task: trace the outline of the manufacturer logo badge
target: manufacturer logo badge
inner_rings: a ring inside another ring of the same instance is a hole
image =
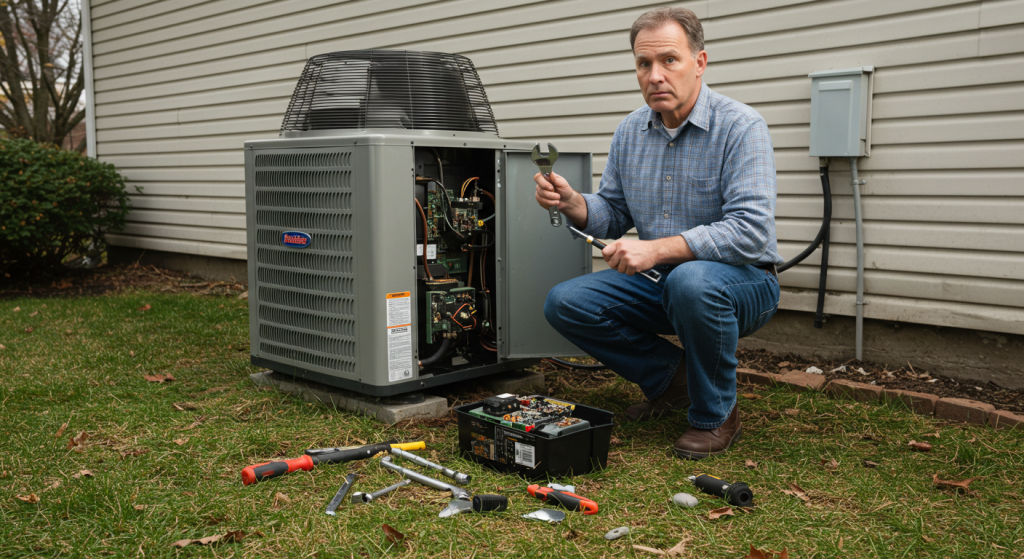
[[[311,245],[312,237],[307,233],[292,231],[282,232],[281,241],[284,246],[295,248],[307,248]]]

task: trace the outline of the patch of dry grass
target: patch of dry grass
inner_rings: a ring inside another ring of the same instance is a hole
[[[569,515],[563,524],[550,526],[519,517],[542,506],[525,493],[526,480],[489,471],[456,455],[457,431],[452,418],[387,426],[254,387],[249,381],[247,304],[235,296],[131,291],[73,300],[9,300],[0,307],[0,515],[0,556],[58,556],[449,557],[589,557],[646,556],[632,545],[668,550],[686,538],[684,557],[742,558],[750,549],[789,549],[791,557],[1019,557],[1024,546],[1020,517],[1024,510],[1022,433],[938,422],[894,406],[836,401],[819,394],[743,387],[742,391],[759,397],[740,399],[745,438],[727,456],[689,463],[673,457],[670,444],[686,429],[685,417],[615,426],[608,469],[567,480],[602,507],[596,516]],[[395,475],[371,461],[319,468],[244,488],[239,478],[241,468],[260,461],[301,455],[304,448],[361,444],[389,439],[427,440],[430,458],[473,475],[472,492],[505,494],[512,500],[509,513],[437,519],[449,495],[412,484],[366,507],[343,504],[336,519],[322,512],[348,472],[360,474],[353,490],[371,491],[396,482]],[[641,394],[606,371],[567,371],[543,365],[553,395],[620,413]],[[702,472],[751,485],[757,507],[710,521],[708,513],[726,503],[694,491],[685,477]],[[248,534],[239,542],[173,549],[171,543],[241,530]],[[486,395],[477,385],[452,388],[450,404],[474,401]],[[680,509],[669,503],[676,492],[696,493],[700,502],[695,509]],[[945,480],[976,478],[967,492],[935,485],[933,474]],[[602,538],[609,529],[629,525],[632,534],[612,543]],[[407,535],[401,544],[391,544],[380,527],[386,523]],[[912,452],[906,445],[910,439],[930,441],[932,452]],[[793,483],[806,490],[807,502],[784,493]],[[155,384],[143,378],[168,373],[177,380]],[[85,443],[69,450],[70,438],[87,432]],[[19,499],[35,494],[37,503]]]

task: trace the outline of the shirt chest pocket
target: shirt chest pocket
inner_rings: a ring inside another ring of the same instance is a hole
[[[722,193],[719,183],[719,176],[703,176],[697,171],[684,178],[683,185],[678,194],[677,202],[682,210],[692,218],[702,223],[711,220],[715,220],[721,215],[723,206]]]

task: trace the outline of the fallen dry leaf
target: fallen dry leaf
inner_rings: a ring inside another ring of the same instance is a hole
[[[53,437],[57,438],[61,437],[68,426],[68,422],[61,425],[61,426]]]
[[[33,493],[26,496],[20,495],[16,495],[16,498],[23,501],[32,504],[37,504],[40,500],[36,494]]]
[[[144,379],[149,382],[160,383],[173,381],[177,380],[169,373],[165,375],[163,374],[148,375],[144,375]],[[132,352],[133,356],[135,354]]]
[[[686,554],[686,550],[685,545],[689,540],[688,536],[679,542],[674,546],[666,551],[666,554],[671,557],[680,557]]]
[[[173,403],[172,406],[178,411],[185,411],[196,410],[200,408],[197,404],[190,402],[183,402],[179,403]]]
[[[405,535],[400,532],[387,524],[383,524],[381,527],[385,533],[387,541],[391,542],[392,544],[396,544],[405,539]]]
[[[94,473],[91,470],[85,469],[77,473],[72,475],[72,479],[78,479],[84,477],[94,477]]]
[[[784,548],[781,552],[773,550],[757,550],[751,543],[750,548],[750,553],[742,559],[789,559],[788,548]]]
[[[822,459],[820,461],[824,468],[831,471],[836,469],[839,467],[839,463],[833,458],[828,460]]]
[[[961,481],[945,480],[938,479],[938,473],[933,474],[933,480],[936,485],[953,487],[958,490],[969,491],[969,487],[970,483],[976,480],[983,479],[980,477],[969,478]]]
[[[924,442],[919,442],[912,440],[907,444],[911,449],[916,451],[927,452],[932,449],[932,445],[928,443]]]
[[[33,317],[39,314],[39,311],[35,311],[31,313],[28,315],[31,317]]]
[[[731,507],[724,507],[716,509],[709,511],[709,519],[714,520],[723,516],[734,516],[735,514]]]
[[[780,362],[778,365],[779,368],[782,368],[790,366],[790,362],[786,361],[782,361],[784,362]]]
[[[151,310],[151,305],[147,304],[142,307],[141,306],[138,310],[143,312]]]
[[[648,552],[646,553],[651,553],[657,555],[665,555],[665,552],[661,550],[645,546],[633,544],[632,546],[634,550]]]
[[[189,545],[211,545],[219,542],[228,543],[241,543],[246,536],[246,532],[240,531],[228,531],[227,533],[198,539],[184,539],[173,543],[172,547],[182,548]],[[262,532],[254,532],[251,536],[258,537],[262,537]]]
[[[787,409],[782,412],[786,415],[793,416],[797,416],[801,413],[799,409]]]
[[[180,446],[185,444],[190,440],[186,437],[187,438],[183,438],[175,439],[173,441],[174,443]]]
[[[200,416],[194,421],[189,425],[183,428],[178,430],[189,430],[194,428],[198,426],[204,422],[207,418],[207,416],[204,415]]]
[[[16,307],[11,311],[14,312],[19,312],[21,311],[20,307]]]
[[[749,469],[753,469],[757,468],[758,464],[758,463],[750,459],[746,459],[745,462],[745,467]]]
[[[2,344],[0,344],[0,350],[5,350],[6,348],[7,347]]]
[[[610,444],[612,445],[616,445],[621,444],[621,440],[613,436],[613,437],[610,438]]]
[[[59,480],[57,480],[53,482],[53,483],[43,490],[44,492],[47,491],[58,488],[63,483]]]
[[[756,394],[749,393],[745,393],[740,395],[742,397],[746,399],[751,400],[761,399],[761,396]]]
[[[71,438],[68,443],[67,448],[69,450],[83,451],[85,447],[85,442],[89,439],[89,434],[82,430],[78,435]]]
[[[135,449],[137,450],[132,450],[120,453],[120,456],[122,460],[130,456],[137,456],[142,455],[150,451],[147,449]]]
[[[782,493],[789,495],[794,496],[808,503],[810,500],[803,489],[799,486],[791,482],[788,486],[792,489],[788,490],[782,490]]]
[[[28,327],[23,330],[27,333],[31,333],[34,331],[34,327]]]
[[[871,461],[867,460],[863,460],[863,465],[868,468],[874,468],[879,466],[881,464]]]
[[[281,492],[276,492],[272,506],[274,508],[279,508],[285,504],[291,504],[291,499]]]

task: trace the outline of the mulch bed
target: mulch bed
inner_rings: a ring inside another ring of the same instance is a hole
[[[200,294],[237,295],[247,291],[246,284],[237,282],[210,281],[177,271],[163,269],[148,265],[135,264],[103,265],[93,269],[68,269],[43,281],[36,278],[9,280],[0,284],[0,301],[22,297],[39,298],[96,296],[133,289],[141,289],[167,293],[187,292]]]
[[[812,366],[821,369],[826,379],[846,379],[885,387],[933,394],[942,397],[966,398],[991,404],[998,409],[1024,414],[1024,390],[1006,389],[992,383],[982,384],[938,375],[906,363],[900,366],[852,360],[839,362],[808,359],[793,355],[778,355],[762,350],[741,350],[737,352],[739,366],[763,372],[777,373],[784,369],[805,371]],[[241,295],[248,292],[246,284],[237,282],[208,281],[185,273],[148,266],[132,265],[103,265],[92,270],[69,269],[61,275],[42,281],[31,279],[0,284],[0,301],[21,297],[38,298],[95,296],[134,289],[173,293],[184,292],[215,295]],[[608,371],[562,371],[587,384],[607,382],[612,378]],[[545,362],[536,368],[541,372],[560,370],[558,366]],[[580,363],[595,363],[584,358]]]

